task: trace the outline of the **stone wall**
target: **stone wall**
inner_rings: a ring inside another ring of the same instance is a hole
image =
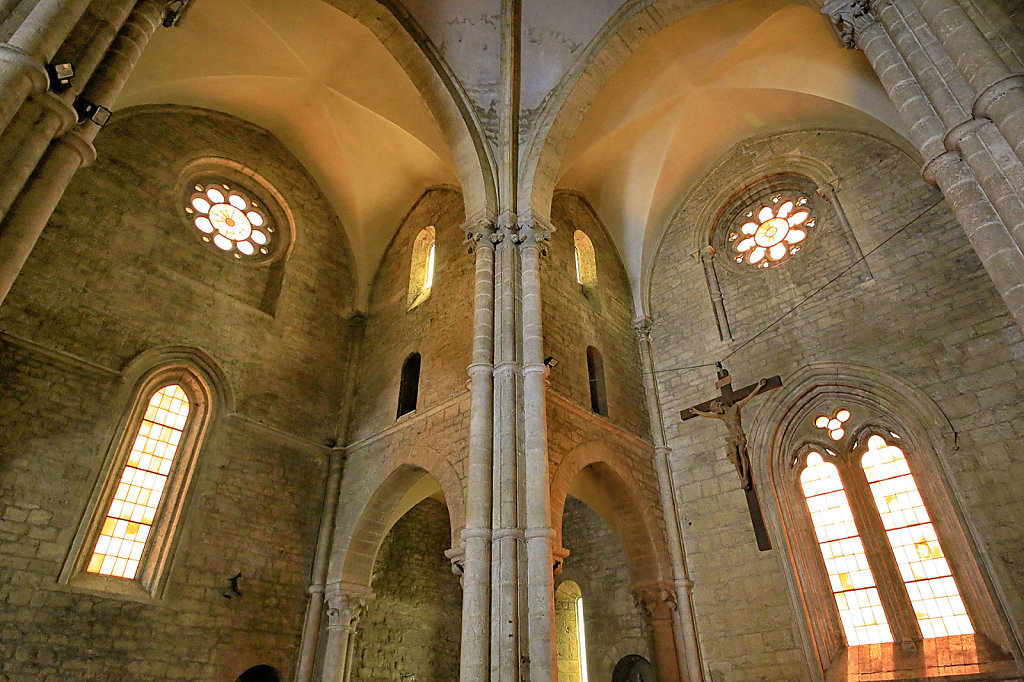
[[[399,682],[413,679],[417,682],[447,682],[458,679],[460,650],[462,596],[458,578],[452,573],[450,563],[443,553],[449,546],[449,517],[444,503],[429,497],[414,507],[396,523],[385,539],[375,563],[372,587],[376,596],[368,605],[359,625],[351,679],[372,682]]]
[[[582,591],[589,680],[610,680],[616,663],[623,657],[630,654],[638,654],[648,659],[652,659],[645,619],[633,600],[632,581],[625,552],[609,526],[597,513],[575,498],[569,497],[567,501],[562,522],[563,545],[572,552],[565,562],[562,574],[556,578],[556,588],[563,580],[572,580],[578,584]]]
[[[643,438],[649,438],[649,427],[635,335],[632,327],[633,309],[629,283],[613,242],[588,203],[575,193],[557,193],[552,204],[552,222],[556,228],[551,238],[547,256],[542,261],[542,288],[544,347],[545,354],[553,356],[560,364],[549,373],[551,388],[589,410],[591,405],[588,379],[587,346],[594,346],[601,352],[607,390],[608,420]],[[573,238],[576,230],[585,232],[592,242],[596,253],[598,285],[595,292],[588,294],[576,279]]]
[[[351,440],[358,440],[395,424],[402,364],[411,352],[420,352],[421,360],[417,412],[463,392],[468,378],[466,370],[471,361],[474,260],[463,243],[466,235],[459,229],[464,219],[462,196],[455,190],[435,189],[425,193],[410,211],[385,254],[373,284],[366,328],[366,344],[360,369]],[[437,233],[434,276],[430,297],[409,311],[407,299],[409,276],[414,241],[421,230],[432,225]]]
[[[787,375],[813,361],[849,362],[882,369],[917,386],[937,403],[958,433],[957,457],[942,464],[979,543],[979,559],[1008,597],[1011,620],[1020,621],[1023,555],[1020,528],[1006,526],[1001,519],[1021,517],[1024,504],[1004,482],[1019,479],[1020,437],[1024,429],[1021,336],[940,194],[920,179],[919,162],[872,136],[841,132],[809,131],[775,136],[738,145],[687,195],[661,246],[653,272],[650,305],[654,323],[652,339],[657,370],[712,363],[726,357],[737,388],[762,376]],[[758,553],[736,473],[725,457],[722,426],[710,420],[679,421],[679,410],[715,395],[713,366],[657,374],[675,476],[704,660],[715,681],[808,679],[811,675],[800,644],[800,627],[783,573],[784,549]],[[700,216],[718,209],[706,203],[721,189],[757,162],[786,155],[814,157],[830,166],[840,178],[840,197],[867,263],[857,264],[839,236],[835,213],[824,209],[819,234],[788,262],[767,271],[742,270],[720,261],[719,271],[736,342],[720,343],[702,266],[692,258]],[[750,404],[743,422],[750,428],[760,407],[774,400],[771,394]]]
[[[165,108],[121,114],[98,137],[99,161],[78,173],[0,312],[0,629],[0,675],[15,680],[79,679],[100,680],[232,679],[249,666],[267,662],[290,675],[299,639],[320,509],[325,461],[320,443],[334,435],[346,362],[346,318],[351,308],[353,281],[349,254],[342,230],[314,184],[290,154],[267,132],[226,116],[195,110]],[[163,598],[132,600],[58,585],[57,580],[128,398],[122,368],[142,352],[172,346],[202,348],[218,364],[235,399],[235,413],[216,416],[199,456]],[[264,176],[282,195],[295,217],[296,234],[274,315],[262,311],[255,292],[267,273],[209,251],[180,217],[174,185],[183,163],[209,154],[231,159]],[[230,577],[240,572],[242,597],[229,600],[220,595]]]

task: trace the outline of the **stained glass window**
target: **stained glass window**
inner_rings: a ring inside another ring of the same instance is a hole
[[[879,594],[838,470],[834,464],[825,461],[820,453],[812,452],[807,456],[806,466],[800,477],[802,487],[822,556],[847,640],[850,645],[873,644],[893,641]]]
[[[177,384],[164,387],[155,392],[149,401],[141,422],[86,570],[91,573],[134,579],[174,460],[189,413],[190,402],[182,388]]]
[[[236,184],[219,181],[198,182],[193,185],[184,210],[203,241],[238,259],[260,260],[267,257],[274,250],[276,230],[268,210],[249,192]]]
[[[868,439],[868,449],[861,461],[873,497],[924,638],[941,637],[950,635],[971,634],[974,630],[936,533],[902,450],[877,434]]]
[[[810,230],[815,227],[816,219],[812,214],[807,196],[795,193],[777,193],[765,201],[759,202],[742,214],[736,221],[737,227],[729,231],[727,241],[731,246],[733,259],[738,263],[743,263],[760,268],[766,268],[778,263],[788,256],[799,251]]]

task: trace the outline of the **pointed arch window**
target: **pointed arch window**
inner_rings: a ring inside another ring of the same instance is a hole
[[[410,310],[424,302],[430,295],[434,280],[436,265],[436,232],[434,226],[428,226],[419,232],[413,243],[410,268],[407,303]]]
[[[89,512],[83,520],[61,577],[61,581],[88,589],[138,596],[159,596],[165,582],[175,539],[201,446],[212,415],[211,393],[207,383],[187,366],[156,370],[139,384],[120,427],[120,434],[108,456],[105,470],[94,491]]]

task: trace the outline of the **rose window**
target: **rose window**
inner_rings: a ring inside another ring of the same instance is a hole
[[[728,241],[732,246],[734,260],[739,263],[744,262],[755,267],[766,268],[779,262],[789,255],[800,250],[801,244],[808,236],[808,231],[815,226],[815,218],[811,216],[807,197],[799,195],[791,197],[781,194],[776,194],[756,208],[747,211],[742,218],[744,224],[729,233]]]
[[[215,181],[194,184],[185,210],[194,226],[200,233],[203,241],[238,259],[263,259],[273,250],[275,229],[268,213],[258,200],[242,188],[226,182]]]

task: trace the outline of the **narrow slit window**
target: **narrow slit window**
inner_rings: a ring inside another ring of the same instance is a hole
[[[401,375],[398,409],[396,419],[416,410],[418,397],[418,386],[420,371],[421,358],[419,353],[412,353],[404,362]]]
[[[413,243],[410,263],[409,280],[407,303],[410,310],[419,305],[429,298],[432,289],[436,268],[436,232],[434,226],[428,226],[419,232]]]
[[[807,457],[807,465],[799,478],[842,624],[849,645],[874,644],[894,641],[892,636],[876,584],[837,468],[834,464],[824,461],[820,453],[812,451]]]
[[[189,414],[190,402],[182,388],[176,384],[163,387],[154,393],[148,404],[101,529],[87,568],[87,572],[131,579],[135,578]]]
[[[912,473],[902,450],[877,434],[868,439],[868,450],[862,458],[861,463],[919,625],[924,639],[974,633],[969,616]]]
[[[608,412],[605,381],[602,358],[600,352],[594,346],[589,346],[587,350],[587,357],[591,406],[593,412],[606,417]]]
[[[574,253],[576,276],[577,282],[585,288],[593,288],[597,286],[597,277],[596,256],[593,244],[589,237],[582,230],[576,230],[574,234]]]

